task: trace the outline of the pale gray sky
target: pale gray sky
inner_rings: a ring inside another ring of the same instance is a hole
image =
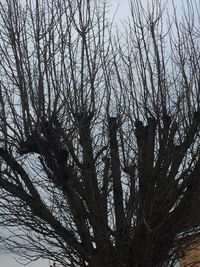
[[[117,12],[115,17],[116,21],[119,21],[127,16],[129,7],[128,9],[129,3],[128,5],[128,0],[110,0],[112,7],[113,12],[118,8]],[[22,265],[14,259],[18,257],[10,253],[11,254],[1,252],[0,257],[0,266],[5,267],[22,267],[25,265]],[[45,260],[38,260],[38,261],[30,263],[31,264],[26,265],[26,267],[49,267],[49,261]],[[119,8],[118,6],[119,4]]]
[[[117,22],[118,21],[122,20],[128,16],[129,12],[129,0],[110,0],[111,5],[112,3],[112,8],[113,12],[115,11],[118,6],[118,8],[115,18]],[[0,266],[5,267],[22,267],[25,265],[22,265],[17,262],[16,261],[13,254],[3,253],[1,250],[0,259]],[[49,262],[46,260],[39,260],[31,263],[25,266],[29,267],[49,267]],[[181,5],[181,0],[176,0],[175,2],[177,7],[179,8]],[[146,2],[146,0],[142,0],[145,2]]]
[[[17,258],[18,257],[12,254],[7,254],[7,253],[5,254],[1,254],[0,257],[0,266],[3,267],[26,267],[24,266],[26,265],[23,265],[17,262],[15,258]],[[27,265],[26,266],[29,267],[49,267],[49,261],[47,260],[40,260],[33,262]]]

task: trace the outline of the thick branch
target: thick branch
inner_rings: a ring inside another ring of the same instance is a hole
[[[92,215],[91,217],[92,221],[91,221],[97,241],[97,247],[102,246],[102,242],[104,238],[102,236],[104,230],[107,226],[103,216],[101,204],[100,190],[99,192],[97,177],[95,163],[94,152],[92,144],[91,129],[90,130],[91,124],[91,120],[93,115],[91,113],[87,114],[86,111],[78,114],[74,114],[76,120],[78,124],[80,139],[81,144],[82,148],[83,158],[83,167],[81,171],[83,179],[85,190],[85,197],[89,211]]]
[[[26,193],[22,187],[19,187],[9,182],[2,178],[0,178],[0,186],[8,192],[13,196],[18,198],[25,202],[31,209],[34,215],[39,217],[49,224],[62,239],[72,247],[81,254],[85,256],[87,259],[88,253],[83,247],[76,239],[72,233],[71,233],[64,227],[61,224],[52,214],[40,199],[33,197]]]
[[[109,140],[110,144],[111,162],[111,167],[113,182],[113,189],[114,203],[115,211],[116,225],[116,229],[119,235],[119,231],[124,227],[125,221],[125,216],[123,202],[123,193],[121,179],[120,162],[118,145],[117,136],[117,131],[118,127],[117,122],[117,118],[115,117],[110,117],[108,118],[109,128]]]

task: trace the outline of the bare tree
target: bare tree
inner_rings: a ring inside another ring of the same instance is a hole
[[[114,27],[107,17],[108,5],[101,1],[79,0],[51,0],[33,1],[5,0],[0,7],[0,142],[1,173],[0,180],[0,224],[9,231],[1,239],[3,245],[30,260],[43,257],[55,260],[65,266],[82,266],[99,267],[103,266],[158,267],[176,261],[178,253],[177,238],[197,231],[200,224],[199,199],[200,146],[199,137],[200,115],[200,88],[199,37],[200,7],[198,2],[190,1],[183,11],[183,18],[180,23],[175,11],[170,19],[160,1],[153,1],[145,9],[139,0],[130,2],[131,16],[122,32],[114,33]]]

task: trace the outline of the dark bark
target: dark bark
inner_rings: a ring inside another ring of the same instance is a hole
[[[185,15],[185,22],[179,23],[175,15],[173,21],[177,29],[175,34],[171,26],[165,34],[165,16],[160,1],[148,5],[148,10],[142,7],[141,1],[136,0],[130,3],[131,17],[122,36],[118,34],[113,36],[113,24],[106,19],[106,5],[101,1],[75,0],[26,1],[26,5],[17,1],[4,0],[0,5],[0,145],[0,225],[12,230],[12,235],[6,239],[0,239],[12,250],[30,259],[44,257],[56,260],[62,265],[68,267],[160,267],[171,259],[176,259],[179,248],[182,244],[176,240],[186,233],[192,234],[200,225],[199,199],[200,185],[200,97],[199,90],[200,80],[198,19],[194,19],[194,9],[187,0],[187,9],[192,13]]]

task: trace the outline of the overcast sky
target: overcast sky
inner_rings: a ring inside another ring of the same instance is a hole
[[[117,13],[115,17],[116,20],[119,21],[128,15],[128,0],[112,0],[110,1],[112,4],[112,8],[113,12],[118,8]],[[1,251],[0,256],[0,266],[5,267],[22,267],[25,265],[22,265],[15,260],[15,256],[16,258],[18,257],[12,254],[5,253]],[[26,267],[49,267],[49,261],[45,260],[38,260],[38,261],[30,263],[31,264],[26,265]],[[120,3],[121,1],[121,5]],[[118,6],[119,4],[119,8]]]
[[[115,17],[116,21],[118,21],[122,20],[128,16],[129,12],[129,7],[128,0],[113,0],[109,1],[112,3],[112,8],[113,12],[118,7],[116,16]],[[0,266],[5,267],[21,267],[25,265],[22,265],[17,262],[16,261],[13,254],[4,253],[2,250],[0,253]],[[30,267],[49,267],[49,263],[46,259],[46,261],[42,260],[40,260],[27,265],[25,266]],[[181,0],[175,0],[177,7],[180,7],[181,5]],[[142,0],[145,1],[146,3],[146,0]],[[118,6],[119,4],[119,8]]]

